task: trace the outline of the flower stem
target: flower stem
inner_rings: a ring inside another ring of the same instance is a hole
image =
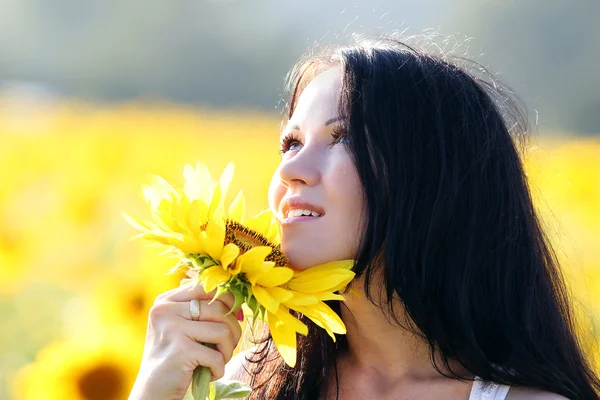
[[[195,400],[205,400],[208,398],[210,389],[210,382],[212,375],[210,368],[203,366],[199,366],[195,368],[193,373],[192,384],[192,395]],[[212,344],[203,344],[206,346],[216,349],[216,345]]]

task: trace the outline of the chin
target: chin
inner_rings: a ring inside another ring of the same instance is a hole
[[[288,260],[288,264],[292,269],[299,270],[304,270],[314,266],[337,260],[333,255],[321,254],[317,254],[314,252],[306,251],[306,248],[291,248],[282,243],[282,250]]]
[[[311,267],[311,266],[318,265],[313,261],[314,257],[307,257],[307,251],[299,251],[289,250],[282,248],[283,251],[288,261],[288,266],[295,270],[304,270]]]

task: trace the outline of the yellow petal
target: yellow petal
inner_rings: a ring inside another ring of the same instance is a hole
[[[151,229],[146,223],[135,217],[131,216],[128,214],[124,212],[122,212],[122,216],[124,217],[126,221],[136,229],[142,231],[150,230]]]
[[[229,189],[234,174],[235,168],[234,163],[230,162],[223,171],[219,180],[219,185],[221,189],[221,194],[223,199],[225,198]]]
[[[207,293],[212,291],[220,284],[228,281],[231,276],[229,272],[218,266],[214,266],[206,269],[202,272],[201,278],[201,282],[204,289]]]
[[[265,287],[272,287],[279,286],[289,281],[292,277],[294,273],[292,269],[285,267],[276,267],[271,269],[260,275],[256,281],[256,285],[259,285]]]
[[[298,271],[296,275],[299,277],[313,272],[328,271],[332,270],[341,269],[350,270],[354,264],[354,260],[337,260],[339,261],[334,261],[323,264],[320,264],[299,272]]]
[[[256,281],[262,276],[267,273],[275,267],[275,263],[271,261],[264,261],[258,268],[254,268],[248,271],[244,272],[245,277],[251,285],[256,285]]]
[[[201,253],[205,253],[205,247],[203,242],[200,237],[196,237],[184,236],[183,240],[174,245],[179,248],[182,252],[187,253],[195,253],[193,254]]]
[[[236,260],[230,264],[229,270],[232,275],[238,275],[241,271],[241,267],[240,263]]]
[[[252,248],[243,254],[238,257],[238,260],[241,264],[241,268],[244,273],[263,268],[264,260],[271,252],[273,248],[266,246],[257,246]]]
[[[228,219],[234,221],[241,223],[243,219],[245,211],[245,199],[241,190],[231,204],[228,213]]]
[[[267,239],[273,243],[277,244],[281,244],[280,231],[280,224],[278,219],[273,215],[272,214],[269,230],[267,234]]]
[[[196,207],[192,208],[192,202],[186,196],[182,196],[179,200],[178,204],[173,204],[172,209],[172,218],[177,227],[177,231],[190,235],[198,236],[201,230],[201,226],[204,222],[200,220],[199,209]]]
[[[189,213],[190,203],[186,196],[182,196],[178,202],[173,202],[172,207],[171,214],[175,221],[179,222],[182,229],[187,229],[187,217]]]
[[[156,209],[152,211],[154,218],[157,222],[163,226],[163,229],[178,230],[176,221],[173,217],[173,204],[171,200],[161,200],[158,205]]]
[[[325,292],[318,294],[314,294],[315,297],[322,301],[334,300],[341,301],[346,301],[345,297],[343,295],[335,293],[329,292]]]
[[[246,278],[251,284],[251,285],[255,285],[259,278],[266,274],[275,267],[275,262],[269,262],[265,261],[257,267],[250,269],[246,268],[244,274]],[[244,267],[241,267],[242,271],[244,271]]]
[[[173,246],[185,253],[204,253],[204,247],[199,238],[195,238],[183,235],[179,233],[160,231],[162,230],[152,230],[140,234],[135,238],[142,238],[163,244]]]
[[[149,182],[151,187],[155,189],[163,198],[168,199],[176,199],[180,198],[180,194],[163,178],[157,175],[153,174],[147,174],[147,178]]]
[[[238,256],[240,252],[239,247],[233,243],[229,243],[222,249],[220,258],[221,264],[224,269],[227,269],[231,262],[235,260]]]
[[[184,186],[184,192],[189,199],[192,200],[197,198],[192,192],[191,188],[196,186],[195,172],[194,167],[190,164],[186,164],[184,167],[183,175],[185,183]]]
[[[292,295],[289,299],[281,301],[283,303],[287,306],[291,307],[292,306],[304,306],[316,304],[319,302],[319,299],[313,295],[297,292],[292,292],[291,291]]]
[[[268,236],[271,223],[272,214],[269,210],[265,210],[258,214],[244,221],[243,220],[243,225],[261,234],[266,237]]]
[[[212,195],[212,179],[208,168],[203,164],[198,161],[195,169],[189,164],[184,167],[184,178],[185,180],[184,191],[186,195],[191,201],[196,200],[201,200],[207,205],[210,203]]]
[[[208,207],[203,201],[199,200],[192,200],[189,206],[189,210],[187,216],[187,225],[194,234],[199,235],[201,226],[207,221],[208,217]]]
[[[280,354],[287,365],[294,367],[296,363],[296,356],[297,352],[296,345],[296,331],[289,326],[281,321],[276,314],[268,313],[268,325],[275,344]]]
[[[217,183],[217,184],[213,191],[212,196],[209,207],[209,212],[208,210],[209,215],[211,215],[221,208],[223,196],[222,195],[222,191],[221,187],[219,183]]]
[[[353,271],[342,269],[334,269],[336,270],[322,271],[317,271],[306,273],[309,270],[302,272],[302,276],[296,276],[289,281],[288,285],[290,289],[301,292],[308,293],[316,293],[326,291],[333,291],[342,289],[352,280],[355,275]]]
[[[270,288],[266,288],[267,292],[280,303],[283,302],[287,301],[293,298],[293,292],[290,291],[279,287],[274,287]]]
[[[161,198],[155,204],[150,206],[150,209],[153,221],[157,224],[158,228],[164,230],[171,230],[169,224],[164,221],[164,215],[163,217],[164,210],[164,206],[165,200]],[[170,220],[170,215],[166,217]]]
[[[253,286],[252,289],[253,294],[259,303],[267,309],[270,313],[276,313],[279,307],[279,302],[275,298],[271,296],[267,290],[259,286]]]
[[[335,339],[332,333],[345,334],[346,332],[346,328],[343,322],[337,314],[328,306],[322,302],[317,303],[319,304],[308,306],[289,306],[293,309],[302,313],[318,325],[327,330],[330,335]]]
[[[214,260],[219,260],[221,256],[221,252],[224,246],[225,234],[226,229],[225,224],[218,216],[212,216],[208,223],[205,231],[201,235],[203,238],[205,243],[206,251]]]
[[[153,187],[149,185],[144,184],[141,188],[142,193],[141,194],[144,200],[149,206],[152,210],[157,209],[159,202],[163,200],[163,196]]]
[[[147,231],[139,235],[138,236],[148,240],[153,240],[163,244],[174,245],[177,243],[184,241],[184,237],[182,234],[178,233],[160,230],[150,230],[152,231]]]
[[[308,327],[303,323],[295,317],[290,314],[288,308],[284,306],[280,305],[278,310],[277,315],[280,321],[285,324],[290,326],[294,330],[299,333],[305,336],[308,334]]]

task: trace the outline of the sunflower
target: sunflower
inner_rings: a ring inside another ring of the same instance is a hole
[[[128,222],[143,233],[135,237],[149,239],[168,246],[170,251],[177,255],[178,261],[170,272],[187,267],[188,281],[202,284],[207,293],[216,290],[213,301],[227,291],[233,293],[235,301],[230,313],[245,305],[250,309],[254,320],[261,319],[267,322],[275,344],[285,362],[292,367],[296,364],[296,333],[308,335],[308,327],[289,312],[294,310],[303,314],[325,330],[335,341],[335,334],[344,334],[346,330],[341,318],[323,301],[328,300],[344,300],[343,296],[334,292],[344,289],[355,275],[351,270],[353,260],[336,261],[313,267],[299,273],[287,266],[287,261],[281,250],[278,221],[270,211],[264,211],[253,217],[245,219],[245,200],[241,191],[226,211],[223,199],[233,176],[233,165],[229,163],[218,183],[212,183],[210,174],[205,166],[198,162],[195,169],[187,164],[184,170],[185,183],[183,191],[175,189],[163,179],[155,175],[149,175],[150,185],[143,185],[142,192],[150,208],[153,220],[145,222],[124,214]],[[194,394],[198,398],[203,398],[210,375],[206,367],[202,375],[194,373],[194,387],[201,391]]]
[[[79,307],[80,313],[69,313],[66,319],[72,328],[79,328],[87,325],[91,326],[95,324],[104,325],[126,325],[134,327],[143,333],[147,328],[148,313],[156,298],[159,294],[168,290],[177,285],[186,276],[182,273],[171,274],[166,278],[159,268],[169,267],[164,263],[151,260],[161,260],[154,255],[151,259],[143,265],[156,268],[140,268],[130,269],[122,267],[115,272],[108,273],[98,278],[91,289],[80,291],[79,295],[71,301],[72,307]]]
[[[252,285],[252,295],[260,305],[254,304],[251,297],[248,303],[250,308],[261,309],[267,309],[267,322],[275,344],[284,361],[290,366],[295,366],[297,349],[296,342],[296,332],[307,336],[308,330],[306,325],[290,314],[290,309],[302,313],[327,332],[335,342],[335,334],[346,334],[346,329],[344,323],[337,314],[323,301],[328,300],[345,301],[344,297],[334,292],[345,288],[355,275],[350,269],[354,264],[353,260],[345,260],[332,262],[312,267],[307,270],[299,272],[293,271],[293,275],[288,279],[281,274],[265,268],[259,278],[252,282],[252,275],[247,275]],[[253,310],[254,316],[262,312]]]
[[[126,399],[135,380],[141,356],[141,348],[138,336],[122,329],[117,328],[101,332],[97,337],[88,337],[84,340],[54,342],[40,351],[36,360],[19,371],[13,385],[14,397],[23,400],[36,399],[61,400],[65,399],[82,400]]]

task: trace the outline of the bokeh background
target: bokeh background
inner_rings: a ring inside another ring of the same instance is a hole
[[[216,176],[231,159],[238,166],[231,193],[243,188],[252,214],[267,207],[267,185],[279,160],[278,142],[286,72],[309,46],[349,42],[353,33],[372,34],[400,31],[407,35],[438,32],[440,49],[469,57],[490,68],[522,98],[530,111],[535,139],[525,156],[531,187],[548,232],[557,248],[579,318],[580,334],[588,355],[600,371],[598,340],[600,328],[600,79],[597,74],[600,58],[599,1],[460,1],[306,0],[299,2],[220,0],[181,0],[162,2],[135,0],[0,0],[0,262],[0,399],[125,399],[137,372],[144,340],[147,312],[157,294],[178,285],[180,276],[163,276],[173,262],[141,242],[128,241],[136,233],[122,219],[121,210],[140,216],[148,215],[138,193],[147,173],[156,173],[175,183],[182,183],[183,165],[200,159],[208,164]]]

